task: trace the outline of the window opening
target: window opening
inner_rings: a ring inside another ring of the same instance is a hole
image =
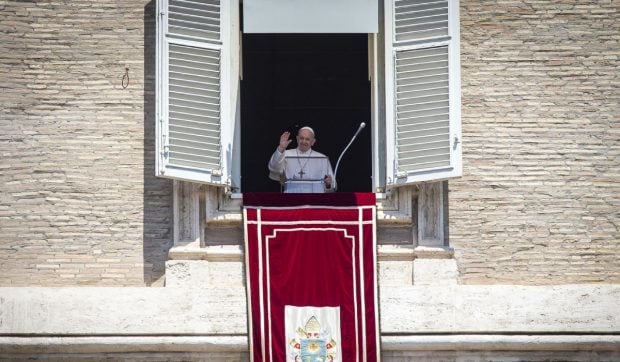
[[[367,125],[341,159],[338,175],[339,192],[372,192],[371,115],[371,97],[368,73],[368,34],[243,34],[242,53],[243,78],[241,82],[241,192],[271,192],[280,190],[278,183],[268,178],[267,162],[277,145],[281,133],[286,130],[295,135],[299,128],[309,124],[315,131],[317,140],[314,148],[328,156],[334,169],[338,158],[362,122]],[[290,147],[297,147],[294,139]]]

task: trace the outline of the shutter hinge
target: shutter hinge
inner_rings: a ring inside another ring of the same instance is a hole
[[[164,128],[163,126],[164,122],[163,118],[159,118],[160,126],[159,130],[160,129],[162,133],[161,135],[162,139],[161,140],[162,150],[160,153],[163,159],[169,158],[168,157],[169,149],[169,145],[167,141],[166,135],[163,130]]]
[[[383,192],[387,195],[385,196],[390,197],[391,195],[392,189],[394,188],[394,184],[392,179],[391,177],[387,177],[385,190],[384,188]]]
[[[165,174],[165,167],[169,154],[169,145],[168,145],[164,143],[164,145],[160,153],[162,167],[160,169],[160,173],[161,175]],[[165,142],[165,135],[162,135],[162,142]]]
[[[456,149],[458,144],[459,142],[460,144],[460,140],[458,136],[454,136],[453,150],[454,149]]]
[[[160,153],[162,158],[165,159],[166,159],[169,157],[169,153],[170,147],[168,143],[167,142],[166,134],[162,134],[162,138],[161,142],[162,144],[162,149]]]

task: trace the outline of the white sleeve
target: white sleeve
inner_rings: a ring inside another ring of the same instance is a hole
[[[333,169],[329,160],[327,160],[328,174],[334,179],[335,177]]]
[[[268,165],[268,168],[270,172],[270,178],[280,182],[281,176],[284,172],[285,164],[285,152],[280,152],[277,148],[270,158]]]
[[[335,192],[337,189],[337,184],[333,170],[330,162],[329,159],[326,159],[325,164],[326,162],[326,175],[327,175],[331,176],[332,180],[331,188],[324,191],[328,192]]]

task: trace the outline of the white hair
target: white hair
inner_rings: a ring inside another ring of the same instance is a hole
[[[311,133],[314,138],[315,134],[312,128],[308,126],[305,126],[299,129],[298,134],[303,130],[307,130]]]

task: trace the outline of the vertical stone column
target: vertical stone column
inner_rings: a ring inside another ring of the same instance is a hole
[[[173,188],[174,247],[169,251],[169,259],[166,263],[166,287],[206,287],[208,283],[208,262],[201,260],[201,248],[204,244],[204,190],[202,185],[190,182],[174,180]]]
[[[442,247],[447,246],[447,242],[444,231],[444,224],[447,218],[445,214],[447,210],[444,206],[444,199],[447,199],[447,181],[442,182],[424,183],[419,185],[418,199],[417,222],[418,235],[417,242],[418,246]]]
[[[452,285],[457,283],[458,272],[452,249],[449,245],[448,234],[448,181],[424,183],[419,185],[417,208],[417,239],[413,269],[414,284],[421,285]]]
[[[195,183],[175,180],[173,186],[174,243],[174,246],[181,246],[193,243],[197,246],[201,246],[202,234],[202,221],[200,216],[201,212],[200,204],[201,192],[201,185]]]

